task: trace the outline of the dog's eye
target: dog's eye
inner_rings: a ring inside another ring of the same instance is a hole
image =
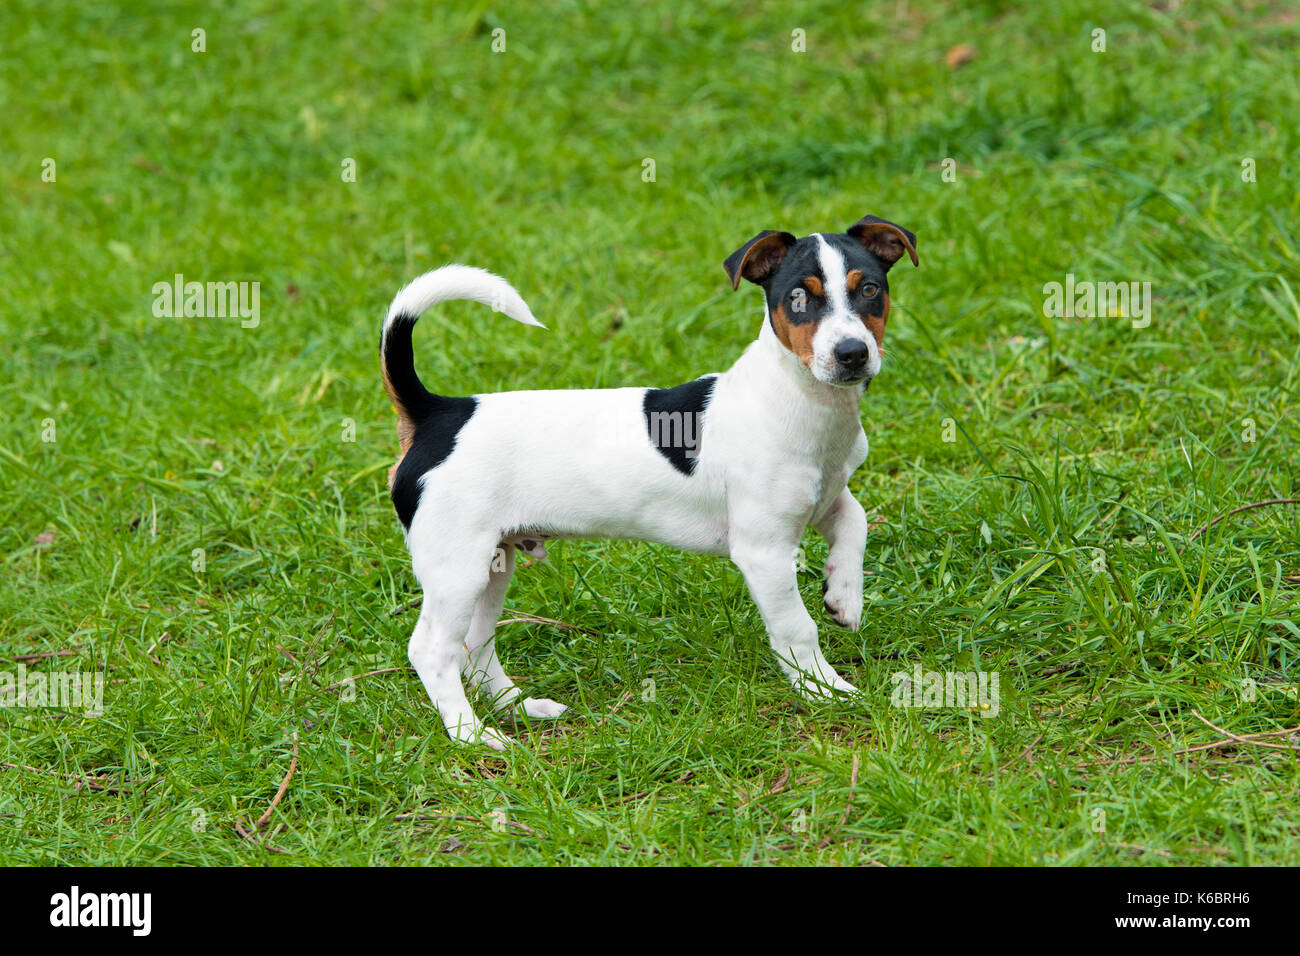
[[[879,293],[879,286],[872,282],[864,282],[860,289],[861,294],[865,297],[869,298],[873,298]]]

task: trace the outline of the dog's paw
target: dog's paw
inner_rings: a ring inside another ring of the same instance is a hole
[[[506,751],[514,742],[509,737],[493,729],[484,729],[475,742],[485,745],[494,750],[500,752]]]
[[[560,717],[567,711],[568,707],[551,699],[537,698],[525,698],[522,702],[522,710],[531,719],[552,719]]]
[[[819,652],[814,659],[805,659],[793,665],[785,664],[784,668],[796,692],[808,700],[818,700],[833,699],[840,695],[856,695],[860,693],[857,688],[842,677]]]
[[[466,744],[481,744],[499,752],[504,752],[512,743],[510,738],[496,730],[478,724],[470,726],[459,726],[454,729],[449,728],[449,733],[452,739],[459,743]]]
[[[802,676],[794,682],[795,689],[804,699],[812,701],[821,700],[831,700],[843,695],[856,695],[860,693],[856,687],[832,671],[821,679],[810,676]]]
[[[834,621],[841,626],[856,631],[860,629],[863,607],[863,599],[861,578],[854,579],[848,575],[832,569],[823,583],[824,606]]]

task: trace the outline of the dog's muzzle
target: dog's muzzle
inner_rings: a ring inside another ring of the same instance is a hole
[[[869,381],[867,369],[870,358],[869,346],[864,340],[850,338],[842,340],[835,345],[833,352],[837,365],[837,384],[857,384]]]

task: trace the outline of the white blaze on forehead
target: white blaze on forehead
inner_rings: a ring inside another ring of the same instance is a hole
[[[824,280],[825,291],[836,315],[842,315],[850,311],[847,295],[847,274],[845,261],[841,252],[829,244],[822,234],[815,234],[819,244],[818,257]]]
[[[821,320],[812,340],[814,357],[811,369],[815,377],[828,382],[837,382],[841,371],[833,350],[838,343],[852,340],[864,343],[869,354],[865,371],[868,377],[874,377],[880,370],[880,354],[873,337],[866,330],[861,319],[849,304],[847,285],[847,268],[843,254],[828,242],[822,234],[815,234],[818,241],[818,260],[822,275],[825,295],[829,301],[830,310]]]

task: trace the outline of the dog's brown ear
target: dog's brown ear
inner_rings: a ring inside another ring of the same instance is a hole
[[[786,232],[763,230],[724,260],[723,266],[733,284],[733,290],[738,288],[741,277],[760,284],[776,272],[791,246],[797,241],[795,236]]]
[[[916,250],[916,237],[912,232],[884,219],[868,215],[861,219],[847,230],[848,235],[861,241],[866,248],[884,262],[886,271],[901,258],[904,252],[908,253],[915,267],[920,265]]]

